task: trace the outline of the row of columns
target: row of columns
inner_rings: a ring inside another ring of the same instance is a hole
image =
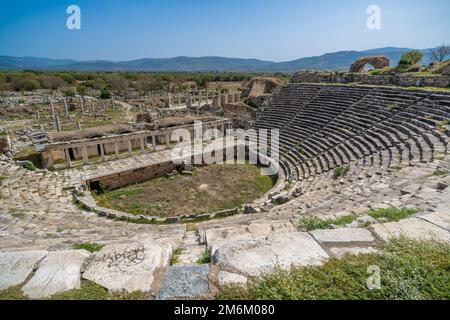
[[[82,113],[86,112],[85,111],[84,99],[83,96],[79,96],[79,105]],[[64,109],[66,116],[69,116],[69,110],[67,100],[64,96],[63,104],[64,102]],[[51,114],[53,118],[55,117],[56,113],[54,105],[52,100],[50,99],[49,101],[51,110]],[[114,99],[112,96],[111,101],[111,107],[114,111],[116,108],[116,104]],[[37,117],[40,118],[40,113],[41,112],[37,111]],[[96,110],[94,109],[93,109],[94,111]]]
[[[85,144],[80,147],[70,147],[64,148],[64,152],[66,160],[67,166],[69,169],[72,165],[72,163],[69,150],[72,149],[81,148],[82,159],[84,164],[89,164],[88,146],[97,146],[100,152],[101,161],[105,161],[106,155],[105,148],[105,144],[114,144],[114,153],[116,158],[119,158],[119,142],[126,142],[128,151],[128,155],[131,156],[133,151],[132,142],[133,140],[138,139],[140,148],[140,153],[143,154],[145,153],[145,148],[147,145],[147,137],[143,137],[135,138],[136,139],[130,138],[127,140],[119,141],[110,143],[106,142],[106,143],[91,144],[89,145]],[[151,139],[152,147],[153,151],[156,151],[156,136],[152,134]]]
[[[197,103],[200,108],[204,101],[208,105],[210,98],[214,101],[219,100],[219,106],[220,104],[220,98],[226,103],[230,102],[231,103],[240,101],[240,93],[226,94],[222,94],[218,92],[213,91],[210,97],[210,91],[206,90],[205,92],[200,91],[191,93],[185,93],[185,100],[186,106],[191,107],[197,102]],[[173,106],[174,98],[172,94],[168,92],[168,102],[169,108]],[[176,99],[177,97],[178,106],[182,106],[182,96],[177,94]]]
[[[129,156],[132,156],[132,141],[138,139],[139,139],[140,154],[145,154],[145,147],[149,144],[147,139],[151,136],[143,136],[135,138],[130,137],[129,139],[120,141],[112,142],[107,142],[95,144],[83,144],[82,146],[74,147],[67,146],[69,147],[64,148],[64,152],[66,160],[67,167],[71,168],[72,164],[70,153],[70,149],[81,148],[82,159],[84,164],[89,164],[88,146],[97,146],[100,152],[101,161],[105,161],[106,155],[105,148],[104,144],[114,144],[114,149],[115,159],[119,158],[119,143],[126,141]],[[164,138],[164,142],[168,148],[170,145],[170,136],[172,132],[168,131],[161,134]],[[155,152],[157,147],[156,134],[152,134],[151,137],[152,150]],[[220,128],[221,132],[225,135],[225,130],[231,128],[231,123],[221,123]],[[214,125],[213,128],[218,129],[219,125]]]

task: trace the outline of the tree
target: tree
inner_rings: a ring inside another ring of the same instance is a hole
[[[149,76],[141,76],[134,84],[135,88],[145,94],[152,90],[156,90],[157,86],[157,82],[153,77]]]
[[[15,78],[11,83],[12,88],[17,91],[23,91],[21,90],[30,91],[40,89],[40,85],[38,81],[34,79],[30,78]]]
[[[57,76],[51,75],[47,76],[43,76],[39,78],[41,85],[42,88],[46,89],[50,89],[55,90],[65,85],[65,81],[61,78]]]
[[[402,55],[399,62],[399,66],[408,66],[415,65],[422,61],[423,57],[424,56],[422,52],[418,50],[410,50]]]
[[[76,88],[76,92],[77,90],[78,94],[83,95],[81,96],[85,95],[86,91],[87,91],[87,87],[83,84],[78,85]]]
[[[443,62],[450,53],[450,45],[444,44],[442,44],[442,45],[431,50],[431,61],[434,62]]]
[[[75,95],[75,89],[71,87],[67,88],[64,91],[64,95],[67,97],[74,97]]]
[[[101,92],[100,97],[102,99],[110,99],[111,97],[111,92],[109,90],[105,89],[104,88]]]
[[[119,92],[122,96],[123,91],[124,91],[129,88],[129,82],[128,80],[123,78],[119,75],[112,75],[108,77],[108,81],[112,89]]]

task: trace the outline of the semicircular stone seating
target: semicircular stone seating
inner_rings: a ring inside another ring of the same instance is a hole
[[[350,170],[348,176],[355,177],[363,171],[382,172],[394,167],[429,162],[442,157],[447,153],[450,132],[441,126],[450,118],[450,94],[429,92],[421,90],[407,90],[394,88],[304,84],[290,83],[274,96],[268,108],[264,110],[254,124],[254,129],[280,129],[280,165],[289,181],[306,191],[321,187],[320,180],[333,174],[335,168],[348,165]]]
[[[0,161],[1,190],[3,197],[0,202],[0,264],[6,266],[0,273],[0,289],[21,284],[33,275],[23,289],[29,297],[46,297],[56,292],[73,289],[76,285],[68,287],[64,276],[53,276],[63,269],[59,262],[87,264],[86,268],[80,268],[75,277],[93,281],[113,291],[143,290],[161,299],[180,297],[208,297],[216,285],[244,283],[250,278],[263,274],[278,266],[305,265],[318,265],[331,256],[341,257],[344,252],[365,253],[374,251],[377,242],[402,234],[423,239],[436,239],[450,242],[450,187],[450,177],[437,177],[432,174],[439,168],[450,168],[450,160],[447,154],[449,137],[450,93],[394,88],[290,83],[280,89],[260,113],[254,124],[255,134],[261,129],[279,129],[279,144],[280,164],[286,183],[282,191],[290,201],[277,206],[272,201],[257,202],[253,208],[256,213],[197,223],[193,229],[182,225],[141,225],[106,219],[82,210],[73,203],[70,190],[90,172],[105,172],[139,163],[145,163],[163,154],[155,153],[57,172],[30,172],[9,161]],[[300,217],[311,216],[328,218],[350,213],[360,215],[372,208],[409,206],[422,209],[417,215],[398,222],[374,221],[369,229],[348,225],[331,230],[299,231],[297,225]],[[70,250],[74,242],[97,242],[106,246],[88,259],[89,253]],[[20,260],[34,262],[23,273],[23,278],[12,283],[8,266],[15,267]],[[111,266],[103,263],[112,257],[131,256],[137,261],[119,261]],[[206,250],[210,252],[213,268],[209,264],[195,266]],[[171,266],[168,260],[178,251],[178,261]],[[346,174],[336,176],[337,168],[345,168]],[[35,250],[30,253],[21,253],[25,250]]]

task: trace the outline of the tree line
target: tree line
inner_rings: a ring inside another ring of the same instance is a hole
[[[68,95],[85,94],[88,89],[95,89],[104,92],[113,91],[122,92],[128,89],[134,89],[142,93],[159,90],[174,91],[185,91],[191,89],[191,87],[204,88],[211,82],[238,82],[247,81],[256,76],[273,76],[285,78],[289,75],[281,74],[270,74],[235,72],[200,72],[196,73],[188,72],[165,73],[161,72],[48,72],[28,70],[17,72],[0,72],[0,91],[12,90],[13,91],[29,91],[41,89],[62,90]]]

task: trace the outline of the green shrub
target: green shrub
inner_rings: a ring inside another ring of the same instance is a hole
[[[350,166],[348,165],[344,166],[339,166],[334,169],[333,178],[333,179],[337,179],[343,177],[345,177],[348,173],[350,169]]]
[[[416,241],[405,239],[394,239],[387,243],[380,245],[377,253],[361,255],[347,255],[341,259],[330,258],[322,266],[294,267],[289,270],[278,270],[262,277],[260,281],[250,281],[246,287],[238,286],[222,287],[215,298],[219,299],[280,300],[411,300],[419,299],[424,300],[450,300],[450,285],[448,274],[450,267],[450,244]],[[379,267],[381,274],[381,288],[371,290],[367,289],[367,280],[371,274],[367,269],[372,266]]]
[[[76,243],[71,247],[75,250],[79,250],[83,249],[88,251],[92,253],[95,252],[99,251],[105,246],[100,244],[94,243]]]
[[[183,255],[183,249],[179,248],[177,248],[173,253],[170,260],[170,264],[171,266],[176,264],[180,262],[180,258],[179,257],[182,253]]]
[[[424,56],[422,52],[418,50],[410,50],[402,55],[401,57],[398,65],[402,67],[403,66],[408,66],[415,65],[422,61],[423,57]]]
[[[111,97],[111,92],[109,90],[105,89],[104,88],[101,92],[100,97],[100,99],[110,99]]]
[[[21,164],[22,168],[26,169],[30,171],[35,171],[36,169],[35,165],[30,161],[23,161]]]
[[[449,175],[449,171],[445,169],[440,169],[436,170],[433,174],[434,176],[441,177],[445,178],[446,177]]]
[[[332,219],[322,219],[315,217],[308,217],[300,219],[298,227],[300,231],[310,231],[320,229],[330,229],[334,225],[338,225],[338,226],[350,224],[358,218],[355,214],[351,214]]]
[[[207,250],[205,250],[202,256],[202,257],[197,260],[197,264],[209,264],[211,262],[211,258],[212,258],[209,251]]]
[[[396,222],[408,217],[418,212],[420,210],[415,209],[401,208],[400,209],[396,208],[382,208],[378,209],[372,209],[366,212],[366,214],[376,219],[380,219],[382,218],[387,220],[388,221],[394,221]]]

